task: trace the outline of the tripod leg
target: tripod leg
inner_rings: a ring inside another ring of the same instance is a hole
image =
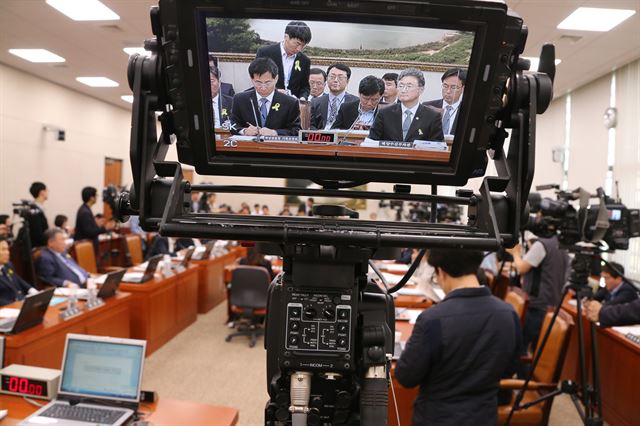
[[[579,362],[580,370],[580,385],[582,389],[581,399],[585,410],[585,414],[587,418],[591,418],[593,415],[592,408],[589,403],[588,386],[585,349],[584,338],[584,332],[582,310],[582,303],[577,296],[577,319],[576,319],[578,331]]]
[[[592,360],[592,369],[593,389],[592,400],[596,404],[597,410],[597,417],[602,420],[602,402],[600,388],[599,360],[599,356],[597,342],[597,338],[596,327],[594,323],[590,323],[591,342]]]

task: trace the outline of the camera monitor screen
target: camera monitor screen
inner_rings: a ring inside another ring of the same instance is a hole
[[[211,16],[205,18],[212,104],[212,119],[215,123],[215,152],[250,152],[265,155],[299,154],[332,157],[388,158],[396,160],[448,162],[458,119],[461,114],[467,70],[474,39],[474,32],[442,29],[305,20],[297,21],[270,19],[222,19]]]
[[[328,1],[315,3],[276,0],[243,2],[217,0],[161,1],[163,30],[167,36],[163,47],[173,113],[178,129],[178,153],[181,163],[193,164],[199,174],[426,183],[463,184],[469,177],[482,175],[491,136],[495,133],[513,53],[519,42],[522,20],[509,16],[503,3],[482,2],[483,13],[478,13],[478,2],[383,2],[365,1],[346,3]]]

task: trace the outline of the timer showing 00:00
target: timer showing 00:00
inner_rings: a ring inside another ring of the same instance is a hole
[[[46,389],[45,384],[39,381],[34,381],[26,378],[6,376],[3,376],[2,385],[2,390],[13,393],[38,396],[46,396]]]

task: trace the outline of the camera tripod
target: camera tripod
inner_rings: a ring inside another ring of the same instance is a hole
[[[538,347],[529,373],[522,388],[518,393],[505,424],[509,425],[514,412],[538,404],[563,393],[570,395],[574,405],[585,426],[599,426],[603,425],[602,414],[602,405],[600,389],[599,362],[595,325],[590,322],[589,326],[590,338],[592,383],[588,381],[588,373],[587,368],[581,300],[585,298],[591,299],[593,295],[592,289],[588,287],[589,261],[594,252],[577,252],[571,263],[571,273],[568,283],[564,286],[561,299],[555,308],[550,322]],[[542,354],[560,310],[563,301],[570,290],[574,290],[576,298],[580,376],[580,384],[569,380],[562,381],[559,388],[532,401],[521,405],[525,393]]]

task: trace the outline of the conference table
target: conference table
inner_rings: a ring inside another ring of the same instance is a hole
[[[67,333],[73,333],[119,337],[126,338],[130,337],[130,325],[132,296],[125,293],[120,293],[115,296],[106,300],[104,304],[91,310],[84,310],[86,304],[81,301],[77,303],[82,311],[79,315],[64,320],[59,317],[60,311],[66,308],[66,302],[50,306],[45,315],[43,323],[14,335],[5,335],[5,356],[4,365],[17,364],[59,369],[61,365],[63,352]],[[18,307],[19,303],[15,303],[5,307],[12,308]]]
[[[234,408],[169,399],[160,398],[156,403],[142,403],[139,410],[143,414],[141,420],[147,421],[150,426],[176,426],[180,425],[189,426],[207,425],[224,426],[233,426],[237,424],[239,416],[238,410]],[[8,416],[0,422],[4,426],[16,425],[22,420],[37,410],[39,408],[27,403],[22,397],[7,395],[0,395],[0,409],[8,409]]]
[[[600,382],[603,414],[604,419],[610,426],[635,426],[640,425],[640,398],[638,394],[638,385],[640,381],[640,345],[632,341],[619,331],[625,329],[596,327],[597,348],[599,359]],[[570,379],[580,383],[578,333],[577,326],[573,326],[562,372],[562,379]],[[591,339],[589,331],[589,319],[582,317],[585,333],[585,340],[586,362],[590,378],[592,361],[591,344]],[[575,300],[571,301],[569,296],[563,303],[563,308],[570,313],[577,325],[577,309]]]

